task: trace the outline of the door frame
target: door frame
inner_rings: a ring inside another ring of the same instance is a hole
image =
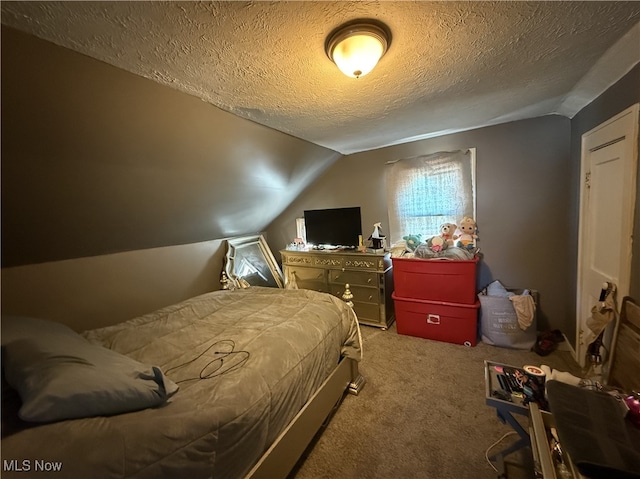
[[[581,328],[581,317],[589,312],[583,310],[582,301],[584,293],[584,278],[583,255],[587,237],[588,226],[586,220],[588,212],[587,195],[587,176],[590,172],[589,157],[589,152],[619,141],[626,142],[624,149],[625,155],[629,155],[630,161],[628,168],[632,170],[625,177],[624,187],[630,192],[626,200],[629,207],[622,226],[621,245],[621,268],[619,282],[617,286],[617,297],[622,298],[629,294],[630,285],[634,219],[637,189],[638,137],[638,129],[640,104],[636,103],[613,117],[592,129],[582,135],[581,148],[580,197],[577,267],[576,298],[576,346],[573,352],[574,358],[581,366],[585,366],[586,349],[587,345],[582,345]]]

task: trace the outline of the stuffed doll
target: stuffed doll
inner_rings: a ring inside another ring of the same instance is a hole
[[[454,243],[454,241],[459,237],[453,233],[455,233],[458,226],[452,223],[443,223],[440,227],[440,236],[445,240],[448,245],[452,246]]]
[[[403,237],[403,241],[404,239],[406,243],[406,249],[411,252],[413,252],[421,242],[421,236],[422,235],[419,234],[415,235],[408,235]]]
[[[435,253],[439,253],[443,251],[449,247],[447,241],[440,236],[435,236],[427,239],[427,244],[428,248]]]
[[[460,225],[458,227],[462,234],[458,238],[456,244],[457,247],[469,250],[475,249],[477,236],[476,233],[476,224],[474,219],[466,216],[460,221]]]

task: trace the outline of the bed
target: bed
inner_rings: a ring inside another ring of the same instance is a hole
[[[356,394],[361,381],[357,367],[362,351],[356,316],[346,303],[328,294],[305,290],[253,287],[244,289],[208,293],[119,324],[77,334],[62,325],[39,320],[2,317],[3,370],[2,447],[2,477],[52,477],[56,477],[153,478],[233,478],[286,477],[327,416],[348,390]],[[59,382],[66,369],[80,368],[70,377],[88,379]],[[141,391],[129,392],[132,375],[138,381]],[[117,391],[119,375],[124,374],[125,391]],[[89,391],[76,392],[87,384]],[[52,382],[53,393],[45,388]],[[132,403],[114,407],[117,402]]]

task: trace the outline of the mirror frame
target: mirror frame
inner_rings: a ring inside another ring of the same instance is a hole
[[[228,279],[235,288],[247,288],[251,286],[262,286],[269,287],[269,285],[261,284],[253,284],[242,277],[236,275],[236,259],[244,249],[254,249],[253,253],[258,253],[262,258],[263,266],[267,266],[272,278],[265,278],[268,280],[273,279],[273,281],[278,288],[284,288],[284,281],[282,272],[266,242],[262,235],[253,235],[227,239],[227,248],[224,271]]]

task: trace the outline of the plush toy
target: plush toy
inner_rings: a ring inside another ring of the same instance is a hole
[[[448,248],[448,244],[446,240],[440,236],[435,236],[427,239],[427,247],[435,253],[439,253],[443,251]]]
[[[422,235],[419,234],[415,235],[408,235],[403,237],[403,241],[404,239],[406,243],[406,249],[412,252],[414,251],[421,242],[421,236]]]
[[[460,225],[458,227],[462,234],[458,238],[456,244],[457,247],[469,250],[475,249],[476,245],[476,240],[478,237],[476,234],[476,224],[474,219],[470,217],[465,217],[460,221]]]
[[[450,223],[443,223],[440,227],[440,235],[446,242],[450,246],[454,244],[454,240],[455,240],[459,237],[455,234],[457,227],[457,225]]]

